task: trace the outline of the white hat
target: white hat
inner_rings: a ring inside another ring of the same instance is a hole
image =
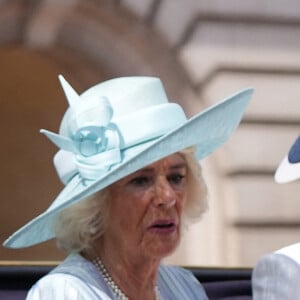
[[[59,134],[42,130],[47,137],[61,149],[55,154],[54,162],[58,173],[65,186],[61,192],[46,211],[35,218],[13,234],[4,243],[4,247],[17,248],[30,246],[50,239],[56,236],[53,231],[53,223],[58,213],[67,207],[82,200],[141,168],[174,153],[192,146],[196,147],[196,157],[201,160],[222,145],[229,137],[239,124],[253,91],[252,89],[246,89],[230,97],[187,120],[182,108],[177,104],[169,102],[166,95],[160,79],[151,77],[126,77],[109,80],[92,87],[79,96],[61,75],[60,80],[70,106],[63,118]]]

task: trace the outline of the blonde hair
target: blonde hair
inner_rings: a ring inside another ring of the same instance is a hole
[[[84,200],[64,209],[58,216],[54,224],[54,230],[58,248],[65,250],[68,252],[79,252],[91,249],[95,240],[102,236],[105,230],[106,220],[108,217],[109,193],[108,189],[104,189]]]
[[[207,188],[206,184],[202,175],[202,170],[199,162],[195,156],[195,147],[190,147],[179,152],[184,155],[183,156],[187,164],[187,200],[185,206],[183,210],[183,225],[186,227],[193,223],[198,222],[204,213],[208,208],[208,197]]]
[[[92,196],[65,209],[61,212],[56,220],[54,228],[58,247],[69,252],[78,252],[91,250],[95,241],[104,234],[106,226],[106,221],[108,217],[109,193],[109,188],[100,191]],[[182,222],[185,229],[192,223],[198,221],[207,208],[207,188],[202,176],[201,167],[194,154],[194,148],[188,148],[180,152],[186,161],[188,169],[187,174],[187,178],[188,192],[186,204],[183,210]]]

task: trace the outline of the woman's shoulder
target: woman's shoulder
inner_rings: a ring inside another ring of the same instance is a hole
[[[98,273],[93,269],[93,265],[89,264],[84,258],[77,254],[73,254],[68,257],[55,268],[50,273],[43,277],[33,285],[28,294],[26,300],[33,300],[46,299],[51,294],[51,299],[55,300],[62,299],[87,299],[91,300],[98,299],[108,300],[109,298],[102,289],[99,278],[97,277]],[[47,297],[43,298],[46,294]]]
[[[26,300],[31,300],[50,299],[54,300],[69,299],[85,299],[94,300],[98,299],[107,300],[111,299],[103,292],[92,287],[87,285],[84,281],[77,277],[69,274],[55,273],[51,273],[43,277],[32,286],[28,293]]]
[[[178,277],[182,279],[186,278],[190,280],[190,278],[196,279],[194,280],[198,283],[199,283],[192,273],[192,272],[182,267],[169,265],[161,265],[160,268],[159,272],[163,274],[167,274]]]
[[[205,291],[203,287],[194,275],[188,270],[181,267],[175,266],[165,265],[161,265],[159,271],[159,279],[160,285],[170,292],[177,295],[174,299],[208,299],[206,295]]]
[[[33,285],[29,291],[26,299],[29,300],[43,299],[47,297],[50,297],[55,300],[61,299],[65,299],[65,296],[74,296],[74,299],[81,297],[80,287],[82,286],[81,280],[71,275],[65,274],[53,273],[55,274],[49,274],[43,277]]]

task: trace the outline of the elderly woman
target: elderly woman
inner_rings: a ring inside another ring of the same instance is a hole
[[[245,90],[227,99],[215,106],[187,120],[180,105],[169,102],[159,79],[148,77],[129,77],[113,79],[94,86],[81,95],[77,94],[61,75],[60,80],[70,106],[62,121],[59,135],[43,129],[45,135],[60,148],[54,158],[55,167],[65,187],[49,208],[15,233],[5,241],[5,247],[18,248],[30,246],[55,237],[59,246],[69,253],[68,257],[50,273],[37,282],[28,293],[27,299],[129,299],[133,300],[192,299],[207,299],[204,289],[191,273],[181,268],[163,265],[162,259],[172,253],[178,246],[182,232],[192,222],[198,219],[205,210],[207,205],[205,185],[202,178],[198,160],[208,155],[227,140],[240,121],[251,94],[251,89]]]

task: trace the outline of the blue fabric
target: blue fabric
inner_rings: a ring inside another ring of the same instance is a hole
[[[294,143],[291,148],[288,154],[288,161],[291,163],[299,163],[300,161],[300,136],[299,136]]]
[[[208,300],[203,287],[190,271],[178,267],[161,265],[159,269],[158,280],[158,285],[162,299],[166,300],[168,299],[177,300]],[[102,276],[91,262],[77,254],[71,254],[68,258],[41,280],[45,280],[46,276],[50,277],[54,275],[60,275],[65,274],[66,277],[70,278],[70,276],[77,280],[80,279],[86,286],[86,290],[96,291],[93,295],[97,294],[97,290],[103,292],[111,299],[115,299],[114,295],[105,282]],[[48,284],[52,285],[52,289],[55,289],[57,285],[57,281],[49,279]],[[93,299],[105,299],[94,296],[96,297],[84,299],[86,300]],[[31,289],[35,289],[40,284],[38,283]],[[81,291],[82,293],[82,286]]]
[[[300,277],[300,266],[296,261],[285,255],[274,253],[272,253],[261,258],[256,265],[254,269],[252,278],[253,298],[255,300],[295,300],[299,299],[300,291],[299,279]]]

